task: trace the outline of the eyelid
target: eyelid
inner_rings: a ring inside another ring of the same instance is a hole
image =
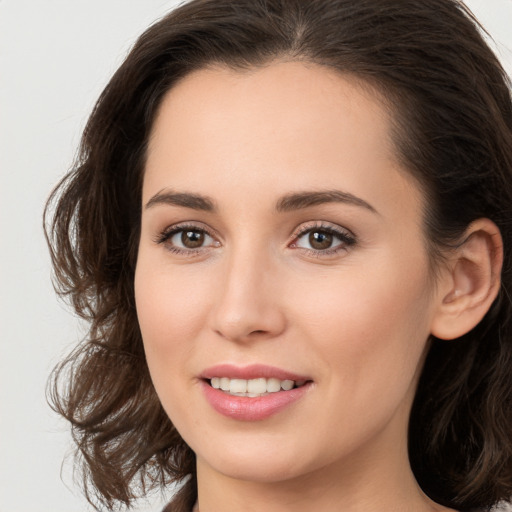
[[[313,221],[311,222],[303,223],[294,230],[291,242],[288,242],[287,246],[295,250],[299,250],[304,253],[310,254],[316,257],[326,257],[334,255],[340,252],[344,252],[357,243],[357,236],[350,230],[337,224],[325,221]],[[158,233],[154,240],[155,243],[165,245],[168,250],[177,254],[189,256],[194,256],[221,245],[220,238],[213,229],[199,221],[185,221],[170,225]],[[203,232],[214,240],[214,244],[193,248],[184,248],[166,243],[176,234],[186,230]],[[315,230],[320,231],[328,232],[338,239],[341,243],[331,248],[323,249],[317,249],[301,247],[296,245],[299,238]]]
[[[153,241],[157,244],[166,245],[169,240],[176,234],[180,232],[189,230],[190,231],[202,232],[204,233],[214,240],[215,244],[196,248],[184,248],[171,245],[167,245],[168,250],[177,254],[192,256],[209,249],[220,245],[219,236],[210,227],[199,221],[186,221],[173,224],[168,226],[159,232],[155,237]]]
[[[325,221],[313,221],[313,222],[302,224],[297,228],[292,236],[292,241],[288,246],[294,249],[303,251],[318,257],[333,255],[346,250],[357,243],[357,237],[352,231],[347,228]],[[334,247],[323,250],[317,249],[309,249],[295,245],[298,239],[307,234],[315,230],[328,232],[338,238],[342,243]]]

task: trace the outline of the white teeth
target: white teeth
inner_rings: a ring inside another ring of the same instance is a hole
[[[280,391],[281,387],[281,382],[279,379],[273,378],[269,378],[271,379],[267,379],[267,390],[270,394],[272,392],[276,392]]]
[[[305,380],[298,381],[288,380],[281,380],[274,378],[260,378],[245,380],[247,379],[232,379],[225,377],[213,377],[210,382],[212,387],[229,393],[236,396],[258,397],[283,390],[288,391],[295,387],[299,387],[305,384]]]
[[[285,390],[291,390],[294,386],[294,381],[290,380],[285,380],[281,382],[281,387]]]
[[[229,389],[230,393],[246,393],[247,391],[247,387],[248,381],[244,379],[231,379],[230,383],[230,387]]]
[[[254,379],[248,380],[247,385],[247,392],[251,394],[261,394],[267,392],[267,383],[265,378],[257,378],[259,379]]]

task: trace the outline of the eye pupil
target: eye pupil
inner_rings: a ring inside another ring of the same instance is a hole
[[[181,241],[183,245],[187,248],[191,249],[200,247],[204,244],[205,234],[199,231],[183,231],[181,237]]]
[[[330,248],[333,242],[333,235],[329,233],[325,232],[318,231],[314,231],[309,233],[309,242],[312,248],[320,250]]]

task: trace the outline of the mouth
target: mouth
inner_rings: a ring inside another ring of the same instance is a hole
[[[284,391],[290,391],[302,387],[310,381],[304,380],[295,380],[287,379],[281,380],[277,378],[268,378],[262,377],[250,379],[233,378],[225,377],[213,377],[210,379],[205,379],[208,384],[213,388],[221,391],[229,395],[242,397],[257,398]]]
[[[229,364],[220,364],[205,370],[199,377],[205,398],[214,410],[224,416],[239,421],[261,421],[285,410],[301,400],[313,389],[314,382],[307,376],[298,374],[276,367],[260,364],[241,366]]]

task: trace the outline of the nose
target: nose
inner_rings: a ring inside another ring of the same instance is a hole
[[[282,296],[279,292],[279,286],[278,271],[268,259],[255,252],[247,253],[234,254],[223,263],[223,271],[219,277],[220,284],[218,298],[212,312],[212,327],[216,333],[227,340],[244,343],[258,339],[267,339],[279,336],[286,329],[286,320],[282,304]]]

